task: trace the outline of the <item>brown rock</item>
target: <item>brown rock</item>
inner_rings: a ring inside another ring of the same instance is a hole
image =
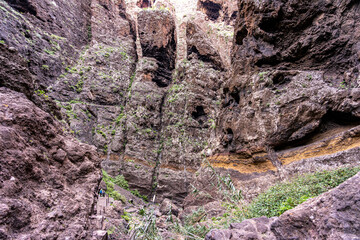
[[[213,64],[214,68],[219,69],[223,69],[224,65],[221,58],[219,54],[213,46],[213,45],[204,32],[193,22],[188,22],[186,27],[187,45],[187,54],[189,59],[196,57],[200,60],[205,62],[209,62]]]
[[[162,202],[159,209],[162,214],[163,215],[167,215],[172,214],[176,216],[180,215],[179,214],[179,208],[175,205],[168,199],[165,198]]]
[[[212,230],[207,234],[205,239],[211,240],[224,239],[355,239],[360,236],[359,227],[359,202],[360,195],[357,187],[360,182],[360,172],[358,174],[331,190],[307,201],[292,209],[285,212],[279,217],[268,218],[264,217],[244,220],[242,223],[232,223],[229,230]]]
[[[0,191],[1,198],[0,203],[0,216],[2,228],[2,235],[10,238],[19,239],[25,236],[33,238],[85,238],[90,235],[88,221],[92,206],[95,200],[98,182],[100,178],[99,161],[93,147],[80,143],[73,139],[64,136],[58,123],[48,114],[38,108],[23,95],[6,88],[0,88],[0,131],[6,133],[0,137],[0,155],[2,170],[0,178],[2,185]],[[68,151],[67,155],[61,152],[51,155],[52,149],[64,149]],[[87,171],[83,171],[84,164],[91,167],[86,167]],[[73,163],[69,159],[77,159]],[[71,151],[67,150],[71,145]],[[83,155],[79,156],[80,151]]]
[[[138,16],[138,23],[141,47],[142,47],[143,56],[155,58],[158,62],[159,68],[156,72],[156,78],[154,79],[158,86],[165,87],[169,85],[171,81],[171,71],[175,68],[176,50],[176,38],[175,23],[172,15],[167,10],[142,10]]]
[[[283,214],[271,225],[271,229],[277,239],[288,239],[292,238],[305,239],[349,239],[358,238],[360,235],[360,218],[359,214],[360,208],[360,194],[358,190],[358,187],[360,183],[360,173],[359,173],[337,187],[315,198],[309,200],[293,209],[287,211]]]

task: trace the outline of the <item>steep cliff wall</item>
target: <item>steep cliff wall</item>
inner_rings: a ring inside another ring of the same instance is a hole
[[[89,1],[0,1],[0,49],[1,72],[0,89],[0,164],[1,168],[0,181],[0,212],[1,218],[0,239],[91,239],[93,229],[89,221],[96,201],[97,189],[101,179],[100,168],[100,159],[94,147],[82,143],[65,133],[58,120],[62,117],[53,101],[44,90],[53,83],[63,67],[77,57],[76,49],[88,43]]]
[[[45,178],[37,190],[31,179],[26,177],[19,182],[34,192],[41,191],[56,192],[64,201],[52,202],[49,208],[72,204],[72,199],[66,198],[76,187],[87,189],[79,195],[90,205],[95,202],[93,194],[98,185],[99,161],[93,149],[77,142],[73,138],[96,147],[104,169],[112,176],[123,174],[131,188],[160,202],[166,198],[189,209],[220,199],[215,182],[219,176],[230,176],[235,186],[242,189],[246,202],[273,183],[300,173],[359,164],[360,128],[360,88],[359,3],[353,0],[339,1],[227,1],[218,0],[180,1],[173,0],[143,1],[134,0],[24,1],[0,0],[0,84],[2,97],[3,117],[0,122],[5,129],[1,152],[6,160],[15,164],[6,167],[1,192],[16,181],[16,175],[36,174],[35,182]],[[61,235],[61,226],[54,222],[53,235],[43,227],[63,217],[54,213],[37,226],[26,207],[18,207],[24,214],[23,226],[13,226],[9,204],[16,197],[12,195],[4,204],[5,234],[26,235],[33,231],[50,236]],[[76,218],[78,231],[73,229],[63,233],[75,237],[88,236],[86,219],[91,213],[91,207],[80,208],[86,202],[81,202],[78,210],[66,214],[64,225]],[[20,160],[15,150],[30,148],[37,154],[28,156],[27,150],[21,153],[29,162],[29,172],[18,171],[15,162]],[[46,173],[52,168],[60,180],[54,184]],[[7,139],[23,137],[26,143],[18,146]],[[33,208],[42,215],[47,211],[36,201]],[[23,117],[20,122],[7,120],[9,115]],[[21,187],[19,191],[27,200],[32,196]],[[26,124],[40,129],[38,133],[30,131]],[[43,139],[39,134],[48,131],[52,132]],[[35,148],[31,135],[40,141]],[[82,174],[90,180],[83,182]],[[24,112],[36,112],[35,116],[28,114]],[[9,152],[7,146],[14,150]]]
[[[270,1],[238,1],[238,15],[235,25],[232,53],[231,73],[222,87],[220,111],[216,123],[216,146],[208,158],[210,164],[224,174],[230,174],[241,189],[248,200],[274,182],[300,173],[323,169],[329,169],[343,165],[358,165],[357,155],[359,147],[358,128],[360,122],[359,113],[359,70],[360,66],[358,45],[359,37],[358,11],[360,6],[357,2],[351,1],[328,2],[324,1],[306,2]],[[202,172],[192,185],[203,190],[211,173],[207,172],[204,164]],[[188,197],[189,204],[200,204],[195,199]],[[208,200],[215,196],[216,188],[210,188],[213,195]]]

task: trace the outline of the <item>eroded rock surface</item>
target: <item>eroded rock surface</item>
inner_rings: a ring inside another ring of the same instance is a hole
[[[284,1],[259,2],[255,1],[239,1],[239,15],[236,22],[232,60],[232,75],[223,86],[222,103],[216,133],[219,144],[215,155],[209,159],[218,168],[232,169],[245,173],[276,171],[281,169],[281,164],[288,164],[296,159],[284,159],[287,151],[323,141],[359,125],[359,64],[357,44],[359,37],[358,15],[353,14],[359,10],[359,4],[351,1],[343,1],[339,4],[320,1],[305,3],[300,2],[292,3]],[[313,157],[310,149],[307,154],[299,156],[298,160]],[[322,154],[331,154],[335,152],[324,150]],[[358,145],[351,143],[353,147]]]
[[[262,145],[270,145],[276,148],[306,138],[318,128],[327,116],[331,115],[330,120],[336,121],[336,118],[347,118],[349,122],[354,118],[358,118],[358,104],[359,64],[357,44],[359,38],[358,23],[355,12],[359,10],[359,5],[351,1],[342,1],[340,5],[333,3],[327,4],[323,1],[291,4],[284,1],[274,1],[267,3],[258,3],[254,1],[239,2],[239,16],[235,33],[233,53],[232,59],[234,74],[224,89],[225,100],[221,120],[225,123],[221,129],[225,132],[231,129],[234,133],[232,143],[224,139],[224,144],[236,146],[233,151],[238,150],[241,146]]]
[[[20,1],[0,1],[0,84],[2,97],[14,100],[0,105],[4,110],[3,128],[7,129],[1,137],[5,142],[1,153],[9,163],[22,156],[30,161],[35,157],[37,163],[27,165],[20,169],[10,164],[11,171],[27,176],[34,172],[35,181],[4,174],[5,183],[30,185],[28,192],[23,186],[20,191],[28,201],[34,182],[44,179],[50,183],[41,182],[38,188],[48,191],[40,196],[60,195],[59,200],[52,200],[50,207],[74,203],[68,197],[75,187],[88,190],[80,193],[88,202],[93,200],[89,194],[95,187],[84,179],[89,173],[89,181],[93,181],[98,170],[97,160],[89,146],[77,143],[71,136],[97,147],[103,167],[112,176],[122,174],[129,183],[129,187],[166,205],[156,224],[163,229],[167,229],[165,213],[170,205],[185,206],[184,212],[188,213],[202,205],[211,217],[222,215],[225,210],[219,201],[223,197],[213,182],[219,182],[220,177],[229,177],[238,189],[242,189],[245,200],[249,201],[260,192],[282,179],[315,169],[324,170],[359,164],[360,131],[359,50],[359,3],[351,0],[330,2],[321,0],[309,2],[277,0],[273,1],[241,1],[205,0],[180,2],[169,0],[148,1],[142,0]],[[18,198],[19,205],[12,207],[24,213],[21,217],[11,212],[10,200],[0,206],[7,220],[3,232],[17,237],[28,236],[31,229],[49,237],[67,235],[76,238],[86,238],[89,223],[83,222],[91,208],[80,203],[79,209],[64,216],[53,213],[48,220],[37,221],[27,207]],[[258,236],[269,232],[269,228],[257,227],[257,220],[249,220],[249,232],[237,228],[235,236]],[[103,230],[117,224],[123,226],[125,222],[118,219],[121,209],[109,212],[115,221],[99,228],[95,235],[104,236]],[[9,105],[16,109],[27,108],[11,115],[29,119],[20,122],[7,122]],[[46,116],[41,126],[31,122],[46,112],[55,117]],[[60,228],[76,218],[75,226],[77,230]],[[28,125],[50,134],[43,139]],[[36,201],[34,207],[36,214],[45,210]],[[9,139],[9,130],[21,146],[12,143]],[[35,147],[31,134],[42,139]],[[19,219],[19,227],[15,224],[9,213]],[[62,177],[56,178],[48,169],[53,169]],[[90,172],[76,173],[82,166]],[[62,166],[69,163],[72,168],[63,170]],[[76,185],[67,184],[72,178]],[[94,225],[100,224],[95,216]],[[33,155],[27,152],[31,146]],[[163,236],[172,237],[170,232]]]
[[[99,168],[100,160],[97,155],[95,148],[79,142],[73,138],[64,136],[60,126],[52,116],[37,107],[22,94],[5,88],[0,88],[0,132],[1,186],[0,190],[1,200],[1,225],[0,234],[3,239],[44,239],[57,238],[64,239],[68,238],[75,239],[90,237],[88,219],[92,212],[96,197],[97,189],[101,176]]]

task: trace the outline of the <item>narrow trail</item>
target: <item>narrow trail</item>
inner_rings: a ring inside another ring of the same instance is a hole
[[[104,197],[100,197],[100,195],[98,195],[98,197],[96,207],[96,215],[94,215],[90,217],[92,225],[93,227],[94,225],[93,239],[108,239],[105,223],[106,217],[105,217],[107,212],[109,212],[109,208],[114,200],[114,199],[110,197],[107,195]]]

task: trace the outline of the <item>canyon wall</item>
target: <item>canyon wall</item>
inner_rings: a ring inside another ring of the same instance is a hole
[[[160,202],[166,197],[186,208],[207,204],[218,197],[217,189],[213,185],[214,173],[231,177],[236,187],[241,189],[246,200],[250,200],[273,183],[300,173],[359,164],[360,124],[360,48],[359,3],[353,0],[339,1],[236,1],[204,0],[183,2],[179,9],[179,2],[170,0],[157,1],[93,0],[70,1],[0,0],[0,50],[1,124],[4,133],[1,137],[2,170],[1,191],[4,195],[1,212],[4,223],[3,235],[28,236],[31,231],[51,237],[51,228],[54,235],[81,237],[89,235],[86,219],[91,215],[100,178],[100,167],[113,176],[123,174],[131,188]],[[73,205],[70,196],[75,190],[82,201],[64,217],[61,206]],[[66,225],[76,218],[78,228],[62,232],[60,224]],[[21,226],[14,226],[16,213],[21,215]],[[48,196],[55,193],[60,200],[49,200]],[[194,189],[200,189],[201,194],[193,195]],[[8,188],[16,192],[5,196]],[[31,204],[26,208],[29,199],[37,199]],[[30,206],[38,215],[31,216]],[[13,208],[11,202],[18,202]]]

